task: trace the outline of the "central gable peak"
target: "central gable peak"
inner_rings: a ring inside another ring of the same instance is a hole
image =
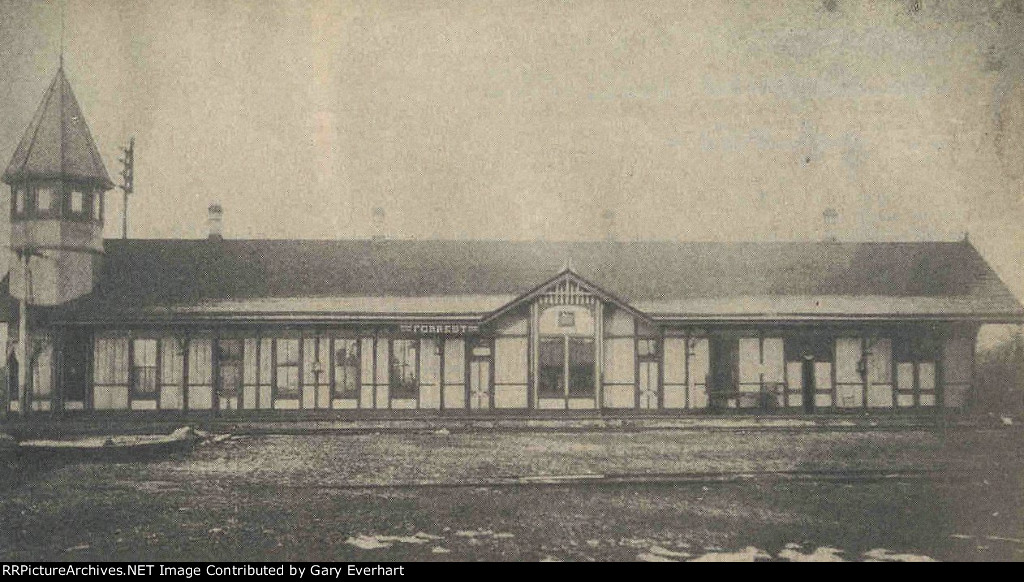
[[[494,320],[518,307],[535,301],[544,305],[569,305],[592,306],[598,303],[612,304],[648,322],[649,317],[612,294],[592,283],[573,271],[571,263],[567,263],[565,267],[554,276],[500,308],[485,318],[485,322]]]

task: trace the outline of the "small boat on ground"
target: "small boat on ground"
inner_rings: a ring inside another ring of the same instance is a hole
[[[27,440],[18,443],[17,453],[21,456],[53,456],[80,459],[98,458],[104,460],[122,457],[133,459],[141,457],[162,455],[189,451],[200,437],[191,427],[182,427],[167,435],[140,435],[94,436],[63,440]]]

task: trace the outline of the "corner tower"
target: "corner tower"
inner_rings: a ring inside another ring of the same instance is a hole
[[[10,246],[19,259],[19,264],[11,269],[11,295],[24,298],[31,305],[59,305],[91,292],[103,249],[103,215],[104,193],[113,186],[71,87],[61,66],[55,76],[2,177],[11,189],[11,225]]]

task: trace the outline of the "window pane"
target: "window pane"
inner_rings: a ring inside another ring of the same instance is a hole
[[[317,346],[318,343],[316,338],[307,337],[302,340],[303,344],[303,384],[306,386],[315,386],[325,382],[328,371],[328,363],[322,361],[318,359]]]
[[[639,357],[653,357],[657,355],[657,344],[656,340],[650,339],[639,339],[637,342],[637,353]]]
[[[299,339],[277,339],[277,365],[298,365],[299,357]]]
[[[887,384],[891,383],[891,357],[892,347],[891,340],[884,338],[878,338],[869,343],[869,350],[867,363],[870,382],[880,384]]]
[[[779,383],[783,382],[784,376],[784,347],[782,338],[764,338],[762,341],[762,372],[764,375],[764,381],[771,383]]]
[[[133,343],[134,354],[134,366],[156,366],[156,357],[157,339],[136,339]]]
[[[461,339],[454,339],[450,338],[444,340],[444,383],[447,385],[464,385],[466,372],[465,365],[465,341]]]
[[[438,340],[433,338],[422,338],[420,341],[420,380],[423,385],[437,385],[439,381],[439,370],[440,366],[439,345]]]
[[[558,337],[556,338],[544,338],[540,339],[539,358],[539,377],[538,392],[540,397],[565,397],[564,360],[564,338]]]
[[[110,365],[110,344],[108,339],[96,338],[94,345],[93,361],[94,365],[93,370],[93,384],[104,385],[109,383]]]
[[[861,375],[860,370],[862,363],[862,351],[860,338],[838,338],[836,341],[836,374],[838,383],[860,383],[863,379]]]
[[[760,383],[761,362],[760,343],[760,338],[741,338],[739,341],[739,364],[740,382],[750,384]]]
[[[570,377],[569,392],[570,396],[581,397],[593,397],[595,390],[595,344],[593,338],[569,338],[569,371]]]
[[[784,352],[786,361],[800,361],[804,359],[813,359],[819,362],[833,362],[833,340],[826,335],[811,333],[801,333],[794,336],[786,338],[784,344]]]
[[[298,397],[299,388],[298,365],[279,365],[277,369],[277,393],[279,397],[286,398],[294,398]]]
[[[181,342],[176,338],[169,337],[162,339],[160,343],[161,349],[161,383],[165,385],[177,385],[181,383],[183,370],[183,355],[181,351]]]
[[[686,345],[687,339],[679,337],[671,337],[665,339],[664,346],[664,379],[666,384],[684,384],[686,381]]]
[[[260,339],[259,358],[259,381],[260,385],[269,386],[272,382],[272,366],[273,340],[268,338]]]
[[[357,340],[344,338],[346,339],[334,339],[334,393],[337,398],[358,398],[358,376],[360,361]]]
[[[70,204],[72,213],[81,214],[83,211],[85,206],[84,193],[77,191],[72,191],[71,195]]]
[[[128,338],[97,338],[95,342],[94,360],[95,364],[94,371],[94,380],[97,385],[128,385],[128,364],[127,360]]]
[[[133,359],[132,366],[132,392],[134,398],[155,396],[157,389],[156,361],[157,339],[134,339],[132,354]]]
[[[289,398],[297,398],[299,391],[299,339],[277,339],[276,344],[276,371],[277,391],[278,397]]]
[[[227,362],[236,363],[241,362],[243,353],[243,344],[242,340],[219,340],[219,357],[221,362]]]
[[[189,384],[197,386],[204,385],[210,385],[212,382],[211,368],[212,364],[212,343],[210,339],[200,338],[194,338],[189,340],[189,358],[188,362],[189,372]]]
[[[39,187],[36,191],[37,210],[41,212],[48,212],[51,208],[53,200],[54,192],[51,187]]]
[[[254,338],[244,339],[244,383],[247,385],[257,385],[257,380],[258,360],[257,362],[258,341]]]
[[[393,340],[390,361],[390,383],[392,398],[416,398],[418,383],[417,365],[418,355],[418,340]]]
[[[35,399],[44,399],[49,397],[51,392],[51,346],[46,346],[37,354],[33,361],[32,378],[32,393]]]
[[[15,189],[14,201],[14,212],[19,215],[25,211],[26,191],[25,187],[19,187]]]

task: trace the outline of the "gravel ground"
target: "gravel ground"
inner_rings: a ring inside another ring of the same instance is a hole
[[[734,559],[1024,559],[1024,435],[1015,430],[849,432],[766,431],[732,432],[675,431],[550,433],[338,434],[239,437],[201,446],[187,456],[148,462],[21,465],[0,483],[0,560],[146,559],[151,560],[635,560]],[[634,483],[575,482],[558,485],[507,485],[500,480],[527,475],[630,475]],[[716,476],[724,473],[750,473],[750,477],[721,483]],[[776,471],[813,472],[799,480],[774,475]],[[664,475],[685,477],[684,482],[643,482]],[[890,472],[904,477],[878,478]]]

